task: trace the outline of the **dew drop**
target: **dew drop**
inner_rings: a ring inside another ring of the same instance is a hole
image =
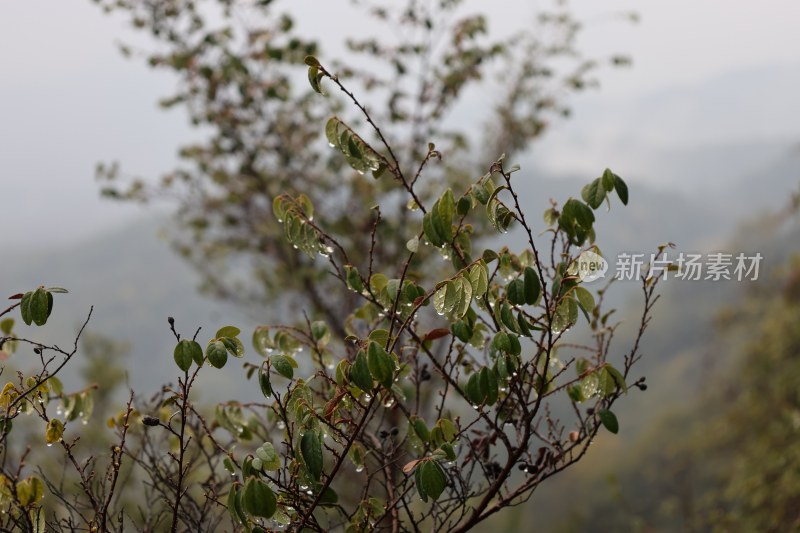
[[[364,466],[360,465],[356,467],[355,471],[358,473],[362,472],[364,470]]]

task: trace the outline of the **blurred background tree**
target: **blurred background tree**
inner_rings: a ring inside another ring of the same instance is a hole
[[[670,405],[657,415],[637,442],[632,453],[609,464],[610,478],[596,484],[593,492],[569,520],[561,520],[558,531],[793,531],[800,527],[800,451],[796,445],[800,422],[800,328],[800,258],[794,245],[800,238],[796,192],[787,208],[764,214],[740,228],[731,249],[747,247],[749,242],[759,242],[762,250],[775,259],[763,282],[742,291],[733,302],[714,311],[716,326],[708,341],[701,341],[698,355],[714,365],[694,382],[700,390],[691,401],[679,406]]]
[[[341,113],[356,130],[363,118],[352,110],[342,111],[340,98],[312,99],[305,77],[304,56],[314,54],[325,60],[325,50],[319,50],[318,36],[301,34],[281,1],[179,0],[97,0],[104,10],[125,12],[132,24],[156,40],[152,51],[122,45],[123,53],[144,57],[153,68],[171,70],[178,78],[177,92],[161,101],[165,108],[183,108],[205,137],[179,151],[186,164],[155,181],[148,179],[120,179],[117,165],[100,166],[99,175],[107,180],[103,190],[108,197],[145,202],[167,199],[174,207],[179,229],[171,231],[172,245],[202,274],[204,289],[215,296],[252,306],[256,311],[276,307],[275,289],[282,291],[279,306],[308,304],[329,320],[356,303],[330,297],[331,276],[313,260],[294,253],[272,220],[272,198],[283,191],[303,192],[328,213],[338,213],[332,230],[344,235],[355,250],[368,250],[373,218],[352,206],[382,204],[381,234],[401,236],[373,258],[378,268],[395,263],[404,252],[410,211],[389,180],[371,187],[370,169],[356,172],[331,150],[326,152],[319,123],[322,117]],[[551,121],[569,114],[569,95],[596,85],[595,73],[604,65],[626,65],[626,57],[593,58],[574,47],[579,26],[565,2],[556,2],[541,11],[528,30],[511,35],[489,30],[487,16],[465,12],[460,1],[440,0],[433,2],[355,2],[365,13],[364,37],[347,38],[348,65],[332,62],[337,75],[360,92],[370,91],[365,106],[395,148],[395,156],[424,203],[441,183],[467,182],[488,160],[522,151],[542,135]],[[465,93],[478,84],[489,87],[494,97],[481,108],[467,111],[473,120],[466,125],[448,122]],[[424,158],[429,165],[424,178],[416,183],[417,166]],[[355,265],[364,268],[367,256],[351,257]],[[421,253],[414,267],[430,259]]]

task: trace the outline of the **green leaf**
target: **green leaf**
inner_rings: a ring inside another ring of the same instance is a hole
[[[320,481],[323,468],[323,458],[321,441],[318,434],[314,431],[308,431],[302,435],[300,447],[303,460],[309,472],[315,481]]]
[[[442,418],[437,421],[436,426],[441,429],[443,438],[447,442],[451,442],[455,440],[455,438],[458,433],[458,429],[452,421],[448,419]]]
[[[617,385],[622,391],[627,392],[627,386],[623,374],[618,370],[610,364],[606,364],[605,369]]]
[[[320,83],[324,75],[322,73],[316,66],[309,66],[308,71],[308,79],[311,86],[313,90],[319,94],[323,95],[327,94],[322,90]]]
[[[560,333],[576,323],[578,316],[578,306],[576,301],[574,298],[567,296],[562,299],[557,308],[552,318],[551,327],[554,333]]]
[[[14,324],[14,318],[7,318],[0,321],[0,331],[5,335],[10,335]]]
[[[479,373],[473,373],[468,380],[464,390],[465,395],[468,401],[474,406],[478,406],[484,404],[485,397],[481,389]]]
[[[368,362],[369,370],[372,376],[387,389],[391,389],[394,378],[395,365],[393,360],[383,347],[374,342],[370,342],[368,348]]]
[[[419,438],[423,443],[428,443],[430,438],[430,432],[427,427],[426,423],[421,418],[417,417],[412,417],[412,425],[414,432]]]
[[[457,457],[454,449],[451,443],[445,442],[441,444],[440,449],[445,453],[445,458],[449,461],[455,461]]]
[[[499,312],[500,320],[507,328],[513,332],[518,332],[519,326],[517,322],[514,318],[511,307],[507,304],[509,303],[505,301],[499,306]]]
[[[387,329],[377,328],[370,332],[368,339],[377,343],[381,345],[386,345],[389,338],[389,333]]]
[[[435,207],[437,211],[439,220],[442,226],[443,230],[441,234],[445,241],[448,242],[452,241],[453,237],[452,228],[452,220],[456,212],[454,196],[452,190],[448,188],[443,194]]]
[[[227,507],[233,522],[239,524],[243,524],[247,521],[242,509],[241,492],[239,485],[232,485],[228,494],[227,501]]]
[[[479,297],[484,296],[488,288],[488,270],[486,266],[482,261],[472,266],[469,271],[469,280],[471,284],[474,297],[478,298]]]
[[[319,501],[320,505],[335,505],[338,501],[338,494],[330,486],[325,488],[324,492],[321,495]]]
[[[215,337],[218,338],[229,337],[233,338],[238,336],[240,333],[240,329],[233,326],[226,326],[221,328],[216,332]]]
[[[351,446],[348,452],[348,457],[355,467],[357,471],[363,470],[366,453],[364,446],[357,442],[354,442]]]
[[[558,220],[558,212],[553,208],[548,208],[543,215],[544,222],[549,226],[553,226]]]
[[[369,284],[372,291],[376,295],[380,293],[383,288],[387,285],[389,281],[387,277],[383,274],[379,273],[375,273],[370,277]]]
[[[34,324],[41,326],[45,324],[50,314],[52,307],[52,295],[42,288],[38,288],[33,293],[30,300],[30,316]]]
[[[356,267],[349,265],[345,265],[345,269],[347,285],[350,289],[356,292],[361,293],[364,288],[362,279]]]
[[[532,337],[532,332],[528,323],[521,311],[517,315],[517,322],[519,329],[520,334],[526,337]]]
[[[578,403],[582,402],[587,398],[584,398],[581,386],[577,384],[567,387],[567,393],[571,401]]]
[[[52,376],[48,378],[47,382],[51,389],[54,395],[59,396],[63,393],[63,385],[60,379],[55,376]]]
[[[36,507],[30,509],[28,513],[32,527],[32,533],[46,533],[47,529],[46,516],[45,510],[40,507]]]
[[[311,333],[314,340],[319,344],[324,345],[328,343],[330,339],[330,331],[327,325],[324,321],[315,321],[311,323]]]
[[[461,341],[465,343],[469,342],[473,334],[473,331],[469,324],[460,320],[455,322],[451,326],[451,330],[454,336],[455,336]]]
[[[603,189],[607,192],[611,192],[615,186],[616,177],[614,173],[610,169],[606,168],[600,178],[597,179],[601,180]]]
[[[259,326],[254,331],[252,341],[253,346],[258,353],[264,357],[268,356],[274,347],[274,344],[269,335],[269,328],[264,326]]]
[[[275,495],[268,485],[264,482],[257,478],[251,476],[246,483],[242,495],[242,506],[245,511],[252,516],[256,516],[266,518],[272,517],[277,509],[277,500]]]
[[[515,305],[521,305],[526,303],[525,282],[521,279],[518,278],[511,281],[506,288],[506,295],[509,302]]]
[[[614,187],[616,191],[618,196],[623,204],[626,205],[628,204],[628,188],[626,184],[620,177],[615,175]]]
[[[538,275],[534,269],[530,267],[526,267],[523,275],[524,281],[525,303],[529,305],[534,305],[538,300],[541,293],[541,283]]]
[[[347,154],[353,158],[359,160],[363,158],[363,154],[360,149],[354,138],[352,136],[348,139],[347,148]]]
[[[223,342],[219,340],[211,340],[206,347],[206,356],[210,364],[216,368],[221,368],[225,366],[228,356],[228,352]]]
[[[18,483],[16,487],[17,497],[21,507],[27,507],[39,503],[42,499],[44,495],[44,484],[41,479],[32,476]]]
[[[570,242],[578,246],[583,244],[587,238],[591,236],[593,231],[592,225],[595,219],[592,209],[588,205],[581,201],[570,198],[563,206],[561,215],[559,218],[559,227],[565,231],[570,238]]]
[[[471,283],[463,277],[460,276],[454,280],[456,292],[457,300],[452,310],[451,315],[452,318],[460,319],[466,314],[471,304],[473,291]]]
[[[309,55],[304,58],[304,62],[307,66],[312,67],[320,67],[321,65],[317,58],[313,56]]]
[[[595,306],[594,298],[590,291],[582,287],[576,287],[574,290],[578,302],[585,312],[591,314]]]
[[[594,209],[598,209],[606,197],[606,190],[604,186],[602,178],[597,178],[582,189],[581,196],[586,203]]]
[[[366,392],[371,390],[373,386],[373,379],[369,367],[366,355],[362,349],[357,354],[350,371],[350,381],[361,390]]]
[[[492,346],[498,351],[506,353],[510,353],[512,349],[512,346],[509,334],[504,331],[499,331],[492,340]]]
[[[350,363],[347,359],[343,359],[336,365],[335,372],[335,379],[336,383],[340,386],[344,386],[347,382],[350,368]]]
[[[480,390],[485,399],[485,403],[490,406],[495,404],[498,398],[499,391],[497,377],[493,370],[488,367],[483,367],[480,372]]]
[[[46,430],[46,443],[51,444],[55,443],[61,440],[64,432],[64,425],[62,421],[56,418],[51,418],[48,423]]]
[[[21,315],[23,322],[27,325],[31,325],[33,319],[32,318],[30,306],[33,293],[34,292],[30,291],[24,294],[21,300],[20,305],[20,309]]]
[[[270,357],[270,362],[273,368],[281,375],[289,379],[293,379],[293,366],[291,363],[289,358],[284,355],[274,355]]]
[[[415,481],[418,492],[423,501],[427,502],[429,497],[435,501],[437,500],[444,490],[447,484],[447,477],[445,472],[441,465],[437,461],[428,458],[420,461],[417,465],[415,471]]]
[[[490,263],[493,261],[498,259],[498,254],[493,250],[489,249],[485,249],[482,254],[482,261],[486,263]],[[485,268],[486,268],[486,265],[481,265]]]
[[[465,195],[461,197],[458,201],[456,205],[456,211],[459,216],[466,216],[471,208],[472,204],[470,197]]]
[[[326,124],[325,131],[326,137],[331,147],[335,147],[341,149],[339,144],[340,138],[338,130],[340,122],[338,118],[333,117],[328,120]]]
[[[174,350],[174,359],[178,367],[185,372],[189,370],[193,361],[196,362],[199,360],[198,366],[201,366],[203,361],[203,354],[201,346],[195,341],[184,339],[178,342]]]
[[[435,225],[433,221],[433,212],[429,210],[423,217],[423,229],[425,236],[430,244],[436,247],[440,247],[445,243],[444,239]]]
[[[267,471],[275,471],[280,469],[281,465],[280,457],[275,450],[273,444],[270,442],[265,442],[263,445],[256,449],[256,455],[262,462],[262,468]]]
[[[603,426],[609,431],[614,434],[617,434],[619,430],[619,424],[617,419],[613,412],[609,410],[605,409],[598,410],[598,415]]]
[[[273,390],[271,384],[269,373],[266,368],[263,364],[260,368],[258,377],[259,381],[259,385],[262,393],[265,398],[269,398],[272,394]]]
[[[590,209],[584,202],[574,201],[574,215],[575,219],[580,225],[582,227],[586,229],[590,229],[595,219],[594,215]]]
[[[239,338],[235,337],[226,337],[222,339],[222,340],[231,355],[241,358],[245,354],[245,349],[243,344]]]
[[[434,293],[433,298],[433,302],[434,308],[437,313],[441,315],[445,314],[447,309],[446,302],[448,286],[451,282],[447,282],[442,284],[438,290]]]

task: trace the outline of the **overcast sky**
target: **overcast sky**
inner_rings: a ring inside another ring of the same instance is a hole
[[[143,212],[139,208],[99,200],[93,174],[96,162],[117,160],[130,172],[154,177],[174,165],[176,147],[193,135],[181,112],[163,112],[155,105],[159,97],[169,93],[174,79],[120,56],[113,43],[133,36],[121,17],[105,16],[88,0],[4,0],[0,7],[0,216],[6,245],[19,246],[34,241],[44,245],[67,244],[115,226]],[[633,68],[604,72],[601,90],[578,99],[575,118],[558,126],[538,149],[537,164],[559,172],[583,171],[607,165],[609,158],[645,168],[649,157],[633,157],[672,144],[683,146],[718,141],[800,137],[795,87],[800,90],[800,7],[795,0],[767,1],[656,0],[620,1],[583,0],[571,4],[588,26],[581,36],[580,48],[596,56],[619,51],[633,56]],[[347,17],[349,1],[294,0],[301,27],[317,33],[328,44],[327,57],[342,51],[337,44],[350,32],[360,31],[358,19]],[[543,2],[493,0],[468,2],[478,10],[491,5],[493,31],[521,28]],[[634,10],[642,17],[638,25],[625,24],[617,14]],[[761,75],[778,81],[755,86]]]

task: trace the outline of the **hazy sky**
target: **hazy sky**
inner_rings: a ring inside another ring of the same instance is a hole
[[[157,108],[156,100],[169,92],[174,79],[143,67],[142,61],[122,59],[113,44],[117,40],[130,41],[132,34],[121,17],[105,16],[88,0],[5,0],[0,5],[0,192],[2,201],[0,214],[6,245],[17,246],[34,242],[49,246],[87,237],[141,213],[139,208],[98,200],[94,171],[96,162],[118,160],[128,172],[154,177],[174,164],[176,147],[192,135],[181,112],[165,113]],[[607,165],[610,158],[635,169],[646,168],[651,151],[674,146],[765,138],[800,138],[795,97],[800,86],[800,7],[795,0],[757,2],[694,0],[606,1],[588,0],[572,2],[579,17],[588,23],[579,46],[596,56],[619,51],[633,56],[634,67],[604,73],[601,91],[578,98],[575,118],[558,126],[537,151],[537,164],[556,171],[583,171]],[[329,42],[328,58],[343,50],[336,45],[350,32],[360,32],[359,20],[351,18],[348,1],[294,1],[302,25]],[[497,1],[467,3],[478,10],[491,6],[492,30],[501,31],[522,28],[542,2]],[[642,19],[634,25],[623,22],[617,13],[635,10]]]

